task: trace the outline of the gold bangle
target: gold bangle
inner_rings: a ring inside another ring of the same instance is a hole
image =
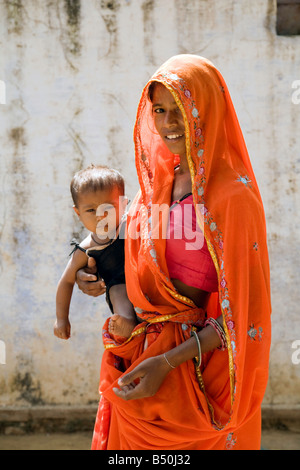
[[[196,340],[198,349],[198,360],[197,362],[195,357],[195,363],[197,368],[200,368],[202,360],[201,346],[200,341],[200,340],[196,331],[192,330],[191,332],[191,336],[194,336]]]

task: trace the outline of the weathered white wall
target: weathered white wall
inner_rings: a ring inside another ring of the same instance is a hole
[[[293,364],[292,357],[300,359],[292,345],[295,340],[300,340],[299,315],[299,252],[297,236],[299,232],[300,106],[292,102],[292,83],[300,78],[300,37],[277,37],[275,31],[276,2],[272,0],[106,0],[0,0],[0,79],[6,82],[6,105],[0,103],[0,255],[0,340],[6,344],[6,365],[0,365],[0,406],[47,404],[88,404],[98,400],[97,388],[102,349],[100,332],[107,310],[104,298],[91,299],[75,290],[71,312],[73,335],[67,343],[53,337],[52,330],[55,314],[55,296],[56,284],[68,258],[70,241],[76,233],[81,238],[84,233],[72,212],[68,185],[74,172],[92,162],[113,165],[125,174],[129,196],[133,197],[137,189],[132,137],[136,109],[142,87],[160,64],[176,53],[195,53],[209,58],[222,71],[233,97],[264,200],[267,217],[273,293],[273,344],[271,354],[270,380],[265,403],[295,405],[300,401],[300,364]]]

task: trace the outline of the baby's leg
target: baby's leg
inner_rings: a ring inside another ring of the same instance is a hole
[[[113,286],[109,289],[109,295],[111,303],[113,307],[113,311],[114,313],[110,319],[109,328],[109,332],[115,335],[121,336],[126,338],[130,337],[132,331],[138,322],[132,305],[128,298],[125,284],[121,284]]]

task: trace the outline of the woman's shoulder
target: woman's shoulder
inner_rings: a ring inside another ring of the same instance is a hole
[[[224,189],[219,195],[219,197],[214,193],[213,204],[215,209],[215,213],[235,221],[236,225],[247,223],[247,221],[257,218],[264,213],[262,201],[259,193],[249,184],[248,185],[242,182],[238,182],[231,183],[230,187]]]

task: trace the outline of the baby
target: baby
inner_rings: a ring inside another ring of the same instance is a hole
[[[72,256],[58,284],[56,298],[56,321],[54,327],[54,334],[59,338],[67,340],[71,335],[71,326],[69,320],[69,309],[77,272],[78,270],[87,266],[89,256],[95,258],[99,276],[104,279],[106,286],[106,299],[111,311],[114,315],[110,318],[109,329],[110,333],[128,338],[136,325],[137,321],[133,307],[128,298],[125,283],[124,260],[124,234],[126,223],[126,208],[129,200],[124,196],[124,180],[121,174],[116,170],[101,166],[92,165],[74,175],[70,187],[74,206],[74,210],[85,227],[91,232],[80,244],[74,243],[75,247],[70,256]]]

